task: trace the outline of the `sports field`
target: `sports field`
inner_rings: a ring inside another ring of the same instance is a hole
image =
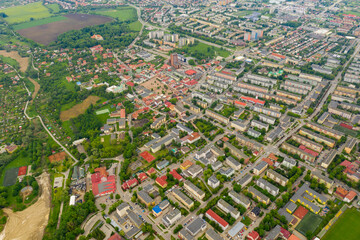
[[[360,212],[354,208],[350,208],[345,211],[330,229],[325,235],[322,239],[323,240],[337,240],[341,239],[352,240],[356,240],[360,239]]]
[[[3,182],[3,186],[5,186],[5,187],[14,185],[16,182],[17,177],[19,169],[20,168],[10,168],[12,169],[8,169],[5,173],[5,174]]]
[[[8,16],[4,19],[10,24],[18,23],[23,22],[29,21],[32,19],[39,19],[46,18],[51,16],[49,9],[42,5],[42,2],[37,2],[33,3],[30,3],[30,4],[12,7],[1,10]]]
[[[319,216],[309,211],[298,225],[297,224],[296,230],[298,231],[305,236],[307,235],[305,234],[309,232],[313,233],[322,221],[322,218]]]
[[[135,21],[137,18],[137,14],[136,9],[132,7],[127,6],[125,7],[120,7],[116,9],[101,9],[92,13],[97,14],[119,19],[121,21],[128,21],[126,20]]]

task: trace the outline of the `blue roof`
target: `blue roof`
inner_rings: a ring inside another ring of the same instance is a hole
[[[157,205],[155,207],[154,206],[152,210],[157,214],[161,212],[162,211],[160,207]]]

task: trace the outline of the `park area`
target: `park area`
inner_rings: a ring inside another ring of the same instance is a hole
[[[61,121],[67,121],[80,115],[81,114],[85,113],[86,109],[91,105],[93,104],[94,105],[100,98],[96,96],[89,96],[82,102],[65,111],[63,111],[60,113],[60,117]]]
[[[360,213],[357,209],[353,208],[350,208],[345,211],[330,229],[325,235],[322,239],[325,240],[337,240],[341,239],[352,240],[356,240],[360,238]]]
[[[44,24],[18,30],[17,32],[21,35],[32,40],[41,44],[47,45],[53,41],[55,41],[59,35],[60,35],[71,30],[77,30],[81,29],[85,27],[104,24],[112,20],[112,18],[107,17],[98,15],[80,14],[69,14],[62,16],[48,19],[49,23]],[[47,19],[43,19],[44,20],[37,22],[40,24]],[[24,26],[18,26],[18,28],[22,28]],[[57,21],[51,21],[55,19]]]
[[[312,233],[315,231],[322,221],[322,218],[319,216],[309,211],[297,226],[296,229],[298,231],[305,236],[308,234],[306,233]]]

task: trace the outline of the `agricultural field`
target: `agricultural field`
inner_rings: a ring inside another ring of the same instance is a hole
[[[4,19],[10,24],[25,22],[37,19],[40,19],[49,17],[52,15],[49,10],[49,9],[42,5],[42,2],[36,2],[34,3],[30,3],[30,4],[12,7],[11,7],[0,11],[4,13],[8,16]]]
[[[360,233],[360,228],[358,227],[360,224],[360,213],[357,209],[353,208],[350,209],[350,208],[345,211],[330,229],[325,235],[322,239],[325,240],[335,240],[342,239],[351,240],[355,240],[359,239]]]
[[[137,14],[136,9],[132,7],[127,6],[125,7],[120,7],[116,9],[106,9],[100,10],[93,12],[93,14],[97,14],[107,16],[112,18],[116,18],[121,21],[135,21],[137,18]]]
[[[23,23],[18,24],[13,26],[13,29],[16,31],[23,29],[25,29],[38,26],[41,25],[48,24],[54,22],[65,20],[67,20],[67,18],[63,16],[56,16],[52,17],[36,20]]]
[[[296,229],[298,231],[305,236],[309,232],[313,233],[317,228],[322,221],[322,218],[319,216],[309,211],[297,226]]]
[[[50,9],[50,12],[54,13],[58,13],[60,10],[60,6],[57,4],[46,4],[48,5],[44,5],[49,9]]]
[[[60,34],[67,32],[71,30],[78,30],[88,26],[98,25],[106,23],[112,20],[111,18],[103,16],[96,15],[80,14],[68,14],[63,16],[67,19],[40,25],[24,29],[18,30],[18,33],[25,37],[30,39],[41,44],[47,45],[53,41],[55,41]]]
[[[96,103],[100,98],[96,96],[88,96],[83,102],[78,104],[67,110],[61,112],[60,117],[61,121],[67,121],[72,118],[74,118],[80,115],[81,114],[85,113],[86,109],[92,104],[96,104]]]

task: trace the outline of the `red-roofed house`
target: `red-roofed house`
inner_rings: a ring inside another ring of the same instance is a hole
[[[151,168],[146,172],[148,176],[151,176],[152,174],[156,174],[156,172],[155,168],[151,167],[153,168]]]
[[[151,162],[155,160],[156,158],[149,153],[148,151],[145,151],[141,153],[140,156],[148,162],[150,163]]]
[[[259,234],[255,231],[253,231],[249,233],[247,237],[248,240],[256,240],[260,239],[260,238]]]
[[[125,109],[121,109],[120,112],[120,118],[126,118],[126,110]]]
[[[280,59],[285,59],[286,57],[286,56],[275,53],[272,53],[272,57],[273,56]]]
[[[134,87],[134,83],[130,81],[129,81],[125,83],[127,84],[126,85],[133,87]]]
[[[352,191],[348,191],[350,192],[345,196],[344,201],[349,203],[352,202],[357,195],[356,192],[355,192],[351,190]]]
[[[346,197],[349,192],[345,189],[341,187],[337,187],[335,194],[336,195],[343,199],[344,198]]]
[[[274,164],[274,162],[268,158],[264,158],[261,160],[267,163],[268,163],[269,166],[273,166]]]
[[[197,74],[196,73],[196,71],[191,69],[186,71],[185,70],[185,74],[189,75],[190,76]]]
[[[281,227],[280,230],[281,233],[284,238],[287,239],[291,236],[291,233],[285,229]]]
[[[110,240],[122,240],[121,236],[118,234],[116,233],[109,238],[107,239]]]
[[[206,213],[206,215],[209,219],[214,221],[224,230],[228,228],[229,224],[223,219],[212,210],[210,208]]]
[[[265,103],[265,101],[257,99],[250,97],[245,96],[241,96],[240,98],[245,101],[255,104],[257,104],[264,105]]]
[[[156,178],[156,182],[160,187],[165,188],[167,187],[167,180],[166,182],[167,176],[165,175],[161,177],[158,177]]]
[[[247,104],[243,102],[235,100],[234,103],[236,105],[238,105],[242,107],[246,107]]]
[[[147,173],[141,172],[143,173],[138,174],[138,179],[142,182],[144,181],[149,177],[145,174]]]
[[[138,183],[137,179],[135,178],[129,180],[125,182],[124,182],[122,186],[123,190],[125,190],[135,187]]]
[[[180,181],[184,180],[183,179],[183,177],[179,174],[178,173],[176,170],[177,169],[174,169],[169,172],[175,179],[176,179]]]

